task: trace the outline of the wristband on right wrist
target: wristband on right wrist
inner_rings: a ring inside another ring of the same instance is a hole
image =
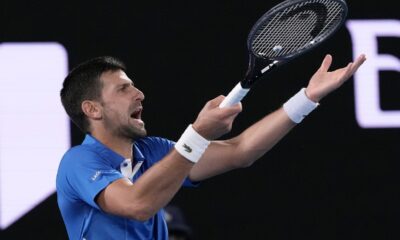
[[[286,102],[283,106],[284,111],[286,112],[288,116],[292,121],[296,123],[300,123],[306,116],[316,108],[320,104],[314,102],[307,97],[305,92],[305,88],[302,88],[301,90]]]
[[[204,152],[207,148],[210,143],[210,142],[199,134],[193,129],[192,124],[190,124],[175,145],[175,149],[184,157],[190,161],[194,163],[196,163],[201,157]]]

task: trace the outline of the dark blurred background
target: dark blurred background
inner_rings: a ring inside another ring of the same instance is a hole
[[[259,161],[249,168],[232,171],[204,182],[197,189],[182,189],[173,200],[183,211],[196,239],[325,239],[400,239],[400,191],[399,132],[399,128],[361,128],[355,117],[354,83],[350,80],[345,86],[322,101],[320,107]],[[188,124],[192,122],[206,101],[220,94],[226,94],[243,77],[247,64],[246,36],[253,23],[267,10],[281,1],[240,0],[222,1],[50,1],[2,0],[0,7],[0,42],[59,42],[67,50],[70,68],[89,58],[109,54],[121,59],[128,65],[128,74],[145,94],[143,117],[149,134],[177,140]],[[306,84],[325,54],[330,53],[334,56],[333,68],[341,67],[354,57],[350,31],[344,26],[335,36],[318,48],[276,71],[252,90],[243,102],[244,111],[236,120],[232,133],[224,137],[234,136],[259,119],[277,108]],[[9,227],[0,231],[0,239],[68,239],[54,194]],[[386,19],[399,19],[400,2],[394,0],[370,1],[352,0],[349,4],[349,20]],[[400,72],[382,72],[382,103],[387,103],[388,108],[400,110],[399,90]],[[380,50],[400,58],[399,37],[380,40]],[[84,135],[71,124],[71,145],[79,145]]]

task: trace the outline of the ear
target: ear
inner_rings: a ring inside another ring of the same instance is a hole
[[[98,120],[102,118],[102,109],[99,103],[94,101],[86,100],[82,102],[81,107],[83,112],[89,119],[93,119]]]

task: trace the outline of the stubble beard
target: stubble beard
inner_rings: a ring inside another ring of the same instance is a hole
[[[105,126],[108,129],[112,132],[112,135],[129,140],[133,140],[147,136],[147,132],[144,125],[142,126],[136,126],[134,125],[128,120],[126,124],[124,124],[118,123],[121,125],[117,126],[116,127],[116,122],[107,116],[104,116],[104,120]]]
[[[135,139],[142,138],[146,136],[147,136],[147,132],[144,126],[143,127],[129,126],[121,126],[119,130],[120,134],[121,135],[127,138],[135,140]]]

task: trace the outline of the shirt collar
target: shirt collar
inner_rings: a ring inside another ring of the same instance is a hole
[[[103,144],[95,138],[89,134],[86,134],[84,141],[83,140],[82,145],[89,146],[92,148],[95,148],[97,153],[99,153],[101,157],[110,162],[113,168],[119,168],[120,164],[125,160],[125,158],[119,154],[115,152]],[[144,156],[140,150],[136,142],[133,145],[133,149],[135,160],[136,161],[142,161],[144,160]]]
[[[139,147],[138,143],[135,141],[133,145],[133,150],[135,161],[144,161],[145,158],[142,152]]]

